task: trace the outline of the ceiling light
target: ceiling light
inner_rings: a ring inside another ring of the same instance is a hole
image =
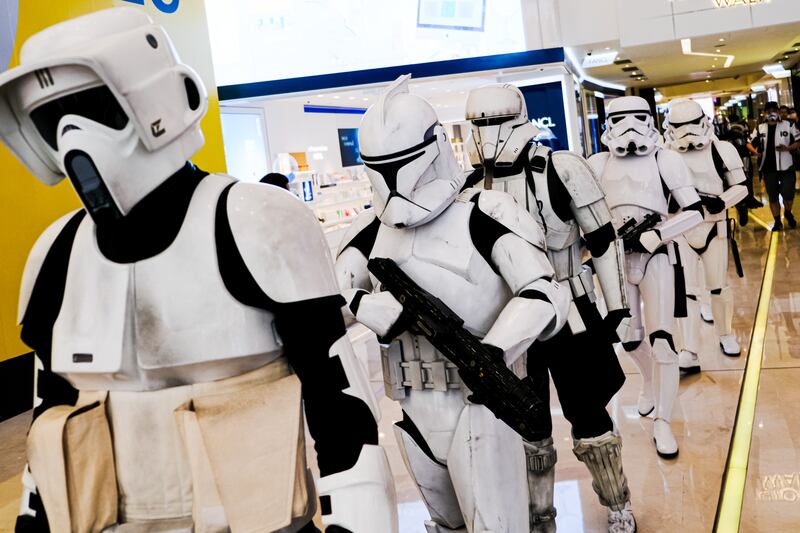
[[[710,80],[708,79],[704,82],[709,83],[710,83]]]
[[[777,79],[787,78],[791,77],[791,71],[787,70],[784,70],[776,72],[770,74]]]
[[[339,99],[341,97],[338,95],[333,95],[334,100],[335,99]]]
[[[763,85],[754,85],[750,88],[756,93],[760,92],[764,92],[766,91],[766,87]]]
[[[692,43],[690,38],[686,38],[681,40],[681,45],[682,51],[684,55],[691,55],[695,56],[714,57],[716,60],[720,57],[725,57],[726,59],[724,66],[724,68],[729,68],[735,60],[735,55],[719,54],[711,54],[707,53],[695,52],[692,49]]]
[[[366,101],[370,100],[368,99],[370,98],[365,97],[361,100]]]
[[[315,96],[318,98],[322,98],[325,96],[321,94],[319,94]]]
[[[779,72],[784,70],[783,64],[779,63],[774,63],[776,64],[772,64],[764,65],[763,68],[764,71],[769,74],[774,74],[775,72]]]
[[[355,100],[356,98],[355,96],[351,96],[347,98],[350,100]]]
[[[723,38],[719,38],[719,42],[725,42],[725,39]]]
[[[715,51],[718,53],[722,52],[721,51],[721,49],[717,48]]]

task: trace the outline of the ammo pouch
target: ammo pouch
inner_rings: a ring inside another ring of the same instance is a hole
[[[53,533],[97,533],[116,523],[118,511],[118,497],[112,439],[106,411],[106,392],[81,392],[76,406],[59,405],[46,410],[32,424],[27,440],[27,451],[29,466],[48,516],[49,525]]]
[[[227,386],[223,379],[218,390],[203,391],[175,410],[175,418],[185,446],[192,476],[194,532],[201,533],[232,531],[280,531],[309,521],[315,510],[314,488],[306,467],[300,381],[292,373],[274,381],[265,380],[254,383]]]

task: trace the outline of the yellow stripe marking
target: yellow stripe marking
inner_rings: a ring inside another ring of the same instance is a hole
[[[771,231],[771,226],[770,226],[763,220],[759,217],[750,212],[748,214],[749,218],[750,218],[759,225],[768,230],[769,231]]]
[[[765,268],[752,336],[750,341],[740,397],[729,459],[722,489],[718,519],[714,533],[734,533],[739,531],[752,435],[768,319],[769,307],[773,284],[779,233],[771,233],[768,256]],[[756,217],[750,215],[755,221],[760,222]]]

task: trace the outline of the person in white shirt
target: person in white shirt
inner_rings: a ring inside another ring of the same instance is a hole
[[[767,121],[763,123],[751,134],[748,149],[754,154],[763,156],[759,170],[764,181],[769,199],[770,208],[775,220],[772,230],[779,231],[783,229],[779,196],[783,198],[784,208],[784,215],[790,227],[794,228],[798,225],[792,213],[792,208],[795,192],[795,171],[792,155],[792,151],[800,148],[800,132],[795,125],[785,120],[781,120],[778,103],[774,102],[768,102],[765,108]],[[753,144],[757,137],[759,142]]]

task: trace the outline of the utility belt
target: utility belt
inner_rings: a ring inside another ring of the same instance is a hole
[[[310,473],[306,467],[300,384],[284,357],[272,363],[234,378],[145,392],[81,392],[76,406],[55,406],[43,412],[32,424],[27,443],[29,465],[54,533],[99,533],[117,524],[188,522],[189,529],[199,533],[227,530],[240,531],[274,531],[310,521],[316,502]]]
[[[462,390],[462,385],[457,366],[448,360],[434,348],[426,339],[405,332],[388,345],[381,347],[381,355],[384,379],[385,393],[391,400],[400,400],[406,398],[408,390],[422,391],[429,390],[444,392],[451,390]],[[422,360],[422,348],[424,349],[427,360]]]

